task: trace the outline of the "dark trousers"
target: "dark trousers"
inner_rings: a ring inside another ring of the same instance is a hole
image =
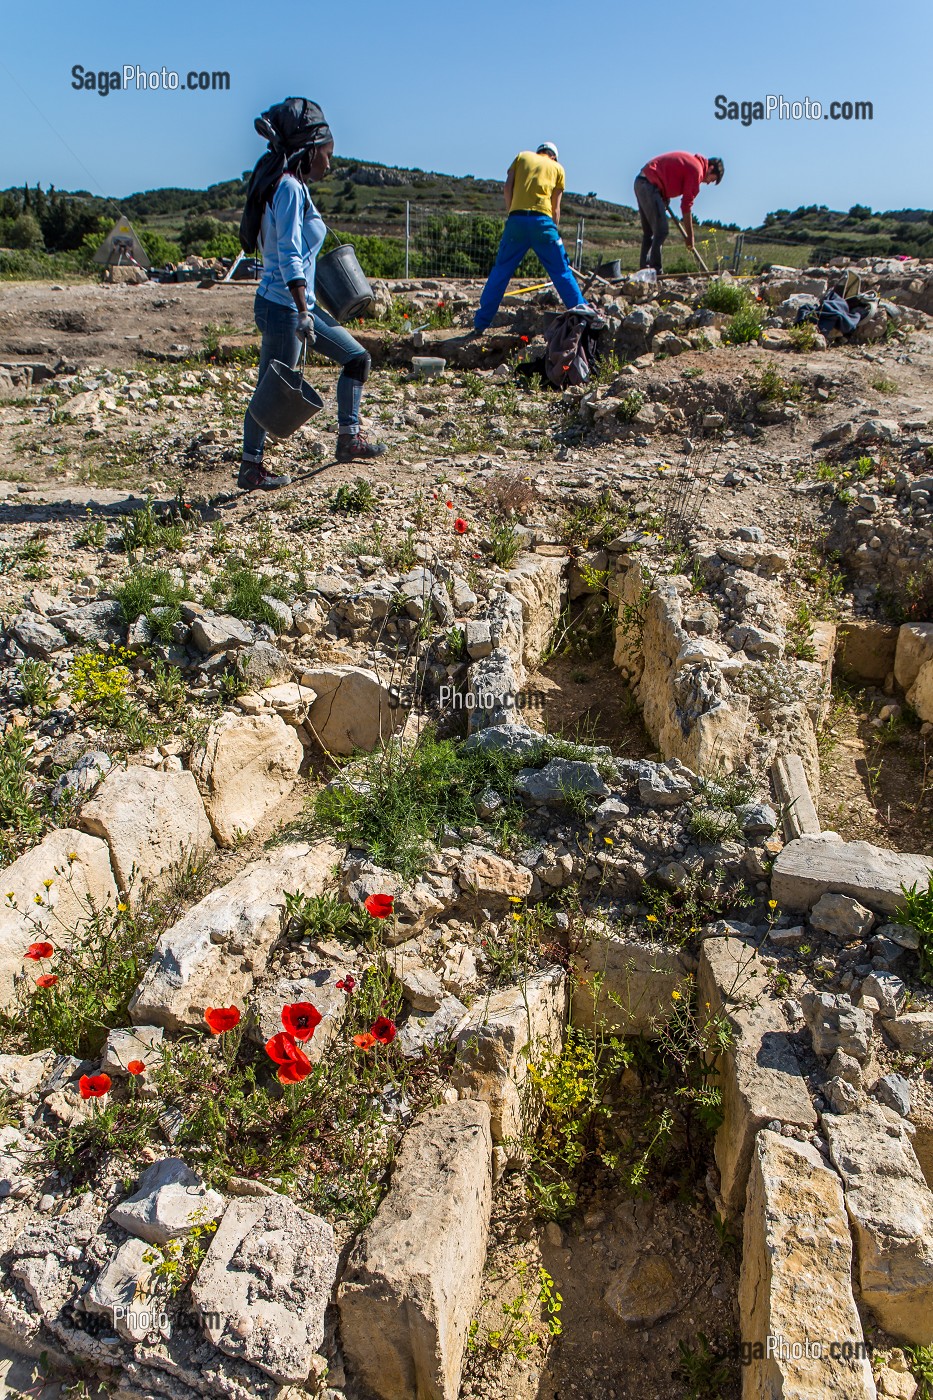
[[[633,184],[642,226],[642,241],[639,268],[651,267],[659,274],[662,270],[662,248],[669,231],[665,200],[659,188],[640,173]]]

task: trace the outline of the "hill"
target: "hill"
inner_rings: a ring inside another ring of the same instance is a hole
[[[410,229],[409,270],[426,274],[484,275],[491,261],[503,217],[501,181],[384,165],[345,157],[335,159],[331,177],[316,188],[315,199],[330,227],[353,240],[370,276],[398,276],[404,274],[406,216]],[[155,264],[176,260],[189,253],[233,257],[238,250],[236,229],[245,196],[247,173],[200,189],[173,187],[134,192],[117,200],[82,191],[13,189],[0,193],[0,245],[19,250],[19,255],[0,254],[0,275],[46,275],[80,270],[118,211],[133,219]],[[770,262],[803,266],[841,253],[852,256],[933,255],[933,213],[916,208],[874,213],[867,205],[854,205],[847,213],[815,205],[770,212],[759,227],[740,231],[735,225],[712,223],[699,226],[699,244],[707,264],[751,272]],[[617,257],[626,269],[636,266],[641,233],[634,208],[570,191],[563,202],[562,229],[569,249],[582,233],[582,262],[587,268]],[[690,269],[691,260],[674,233],[665,265],[672,271]],[[48,263],[44,254],[67,255],[66,262]],[[740,233],[744,243],[736,256],[735,241]]]

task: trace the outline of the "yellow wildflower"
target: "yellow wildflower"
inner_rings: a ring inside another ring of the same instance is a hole
[[[36,893],[34,896],[34,902],[40,906],[44,904],[44,900],[40,894]]]
[[[614,843],[613,838],[608,836],[604,836],[604,842],[611,847]]]
[[[50,890],[53,884],[54,883],[52,879],[47,879],[42,882],[46,890]]]
[[[676,988],[672,992],[671,996],[674,1001],[681,999],[682,995],[681,991]]]
[[[777,906],[777,901],[773,900],[768,900],[768,908],[774,910]]]
[[[654,923],[658,922],[657,916],[653,914],[648,914],[645,921]]]
[[[117,911],[121,913],[126,912],[127,906],[124,902],[120,902],[117,906]]]

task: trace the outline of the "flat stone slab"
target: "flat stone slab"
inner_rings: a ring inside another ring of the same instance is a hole
[[[808,1129],[816,1127],[817,1118],[788,1033],[787,1023],[779,1003],[772,997],[765,970],[752,949],[733,937],[712,937],[703,942],[698,973],[698,1000],[701,1007],[708,1005],[711,1016],[724,1013],[733,1031],[733,1044],[720,1057],[723,1121],[716,1135],[715,1156],[720,1172],[722,1201],[731,1216],[742,1211],[757,1134],[770,1120]]]
[[[335,848],[327,843],[315,846],[299,843],[273,848],[269,855],[247,866],[226,885],[213,890],[160,938],[129,1009],[136,1025],[159,1025],[173,1031],[203,1025],[205,1007],[240,1005],[264,970],[271,950],[281,930],[286,890],[320,894],[338,857]]]
[[[660,944],[627,941],[600,935],[584,938],[574,956],[574,969],[577,979],[572,1005],[572,1018],[575,1025],[591,1030],[602,1024],[616,1035],[656,1038],[662,1025],[670,1018],[675,1004],[671,994],[685,983],[686,969],[677,951]]]
[[[153,1244],[161,1245],[172,1239],[188,1234],[194,1227],[218,1220],[224,1211],[224,1198],[214,1190],[206,1188],[200,1177],[179,1158],[167,1158],[152,1164],[141,1174],[134,1193],[111,1209],[110,1218],[129,1234]]]
[[[526,1082],[529,1060],[542,1051],[559,1051],[563,1041],[566,1016],[567,978],[564,969],[556,965],[530,977],[518,986],[508,987],[478,1000],[469,1020],[457,1036],[457,1060],[451,1080],[462,1098],[480,1099],[490,1108],[492,1137],[496,1143],[511,1142],[516,1149],[523,1126],[521,1086]]]
[[[483,1103],[465,1100],[428,1109],[410,1129],[403,1142],[387,1194],[370,1224],[352,1249],[338,1294],[342,1342],[350,1373],[383,1400],[456,1400],[469,1327],[478,1303],[486,1251],[492,1187],[491,1142],[488,1107]]]
[[[772,875],[772,895],[781,910],[804,911],[810,909],[827,892],[849,895],[877,913],[892,915],[902,899],[902,887],[916,885],[925,889],[933,869],[933,859],[920,855],[908,854],[878,847],[863,841],[847,842],[802,836],[786,845],[775,860]]]
[[[232,1200],[191,1287],[192,1302],[201,1312],[205,1330],[212,1343],[226,1354],[255,1365],[283,1385],[301,1385],[310,1375],[314,1354],[324,1340],[324,1318],[336,1274],[337,1256],[331,1224],[278,1195]]]
[[[75,933],[85,926],[93,911],[115,906],[118,897],[106,842],[69,827],[51,831],[34,847],[0,872],[0,1005],[8,1005],[14,996],[14,977],[28,968],[34,975],[49,971],[50,963],[24,963],[23,955],[32,942],[49,941],[57,951],[68,947]]]
[[[188,772],[165,772],[140,766],[112,769],[98,788],[93,798],[83,806],[79,820],[82,828],[107,842],[118,887],[136,900],[147,890],[158,890],[177,866],[214,850],[214,843],[205,809],[193,775]]]
[[[753,1397],[819,1397],[824,1400],[875,1400],[876,1393],[870,1361],[861,1349],[864,1338],[851,1287],[852,1246],[840,1180],[814,1146],[763,1129],[758,1135],[749,1178],[743,1230],[743,1255],[739,1291],[742,1342],[755,1349],[743,1376],[743,1394]],[[831,1355],[832,1344],[838,1344],[839,1355]],[[813,1343],[823,1343],[817,1356]]]
[[[856,1238],[859,1279],[863,1301],[870,1307],[884,1329],[900,1340],[925,1347],[933,1343],[933,1192],[926,1183],[904,1123],[870,1102],[853,1114],[823,1114],[822,1123],[833,1161],[843,1181],[847,1209]]]

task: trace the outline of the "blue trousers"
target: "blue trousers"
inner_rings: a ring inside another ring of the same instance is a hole
[[[525,255],[531,250],[536,254],[567,308],[580,305],[583,298],[565,251],[557,226],[552,218],[544,214],[514,213],[507,217],[495,264],[484,287],[474,322],[475,330],[484,330],[491,324],[511,279]]]
[[[254,317],[262,336],[257,384],[274,358],[293,368],[297,366],[303,344],[297,334],[298,313],[294,305],[290,308],[257,294],[254,305]],[[314,350],[341,365],[364,353],[363,347],[329,314],[316,306],[312,312],[316,336]],[[340,432],[356,433],[359,429],[359,412],[363,386],[358,379],[351,378],[344,373],[337,380],[338,427]],[[243,460],[261,464],[266,434],[247,409],[244,420]]]

